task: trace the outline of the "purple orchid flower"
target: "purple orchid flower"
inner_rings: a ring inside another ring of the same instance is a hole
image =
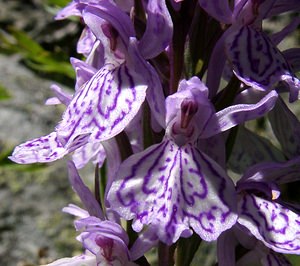
[[[108,201],[113,209],[127,220],[133,219],[133,229],[140,232],[144,224],[156,228],[159,239],[168,244],[176,242],[180,236],[187,237],[192,234],[191,228],[203,239],[209,241],[214,240],[225,230],[231,227],[236,221],[236,207],[235,190],[232,182],[220,165],[197,148],[197,139],[202,138],[208,138],[228,129],[239,123],[262,115],[274,106],[277,96],[276,92],[272,92],[256,104],[252,105],[235,105],[216,113],[208,98],[208,90],[198,78],[194,77],[187,81],[183,80],[180,84],[178,92],[168,97],[166,101],[166,134],[162,142],[130,157],[122,163],[116,175],[116,179],[113,183],[108,193]]]
[[[170,40],[172,23],[165,4],[150,0],[147,5],[148,21],[146,30],[139,42],[135,37],[133,26],[128,15],[111,3],[107,1],[88,2],[84,1],[75,1],[76,11],[80,13],[89,28],[98,40],[109,40],[111,45],[106,45],[104,65],[96,72],[93,67],[78,61],[72,61],[78,75],[75,95],[69,103],[61,121],[54,132],[49,135],[29,141],[17,147],[10,158],[14,161],[19,163],[50,162],[58,159],[88,143],[92,143],[92,151],[95,145],[99,146],[99,142],[109,139],[121,132],[137,114],[146,96],[148,100],[152,113],[161,126],[164,126],[164,120],[160,118],[164,116],[164,97],[160,81],[157,74],[151,65],[145,60],[160,53]],[[149,41],[153,35],[161,40],[154,44]],[[74,14],[73,5],[70,14]]]
[[[71,266],[88,265],[92,266],[97,265],[132,265],[130,266],[138,265],[130,261],[129,252],[127,247],[129,240],[127,234],[121,226],[115,222],[106,220],[102,220],[97,217],[88,215],[88,212],[74,205],[70,205],[62,210],[76,216],[81,218],[75,221],[75,226],[76,230],[81,232],[77,238],[82,244],[85,252],[81,255],[70,258],[62,258],[47,265],[52,266],[66,265]]]
[[[276,5],[276,1],[272,0],[261,1],[255,0],[247,1],[243,0],[235,1],[232,12],[227,1],[203,1],[199,0],[200,6],[208,12],[212,16],[221,22],[231,25],[224,33],[215,46],[209,64],[208,70],[207,85],[210,89],[213,97],[217,92],[224,67],[227,58],[231,65],[233,71],[237,78],[247,85],[259,90],[268,90],[276,88],[278,82],[282,81],[286,84],[290,91],[290,102],[294,101],[298,99],[300,82],[293,73],[288,63],[282,54],[271,40],[261,29],[262,20],[274,13],[286,11],[292,9],[295,3],[290,4],[287,2],[280,7]],[[281,34],[284,35],[288,33],[288,29]]]
[[[248,169],[237,183],[238,201],[238,217],[237,224],[229,230],[223,233],[218,239],[218,260],[220,266],[231,265],[235,264],[235,248],[239,243],[250,251],[237,261],[237,265],[255,265],[272,266],[291,265],[289,261],[280,253],[291,254],[300,254],[300,233],[299,226],[300,222],[299,209],[299,205],[287,203],[280,199],[280,192],[279,185],[299,180],[300,161],[299,157],[289,161],[280,163],[262,163],[254,165]]]
[[[129,240],[126,233],[119,223],[118,217],[111,212],[109,207],[104,214],[99,204],[89,189],[84,183],[80,177],[74,163],[71,160],[68,164],[70,182],[74,190],[81,200],[86,210],[80,208],[75,205],[71,204],[67,207],[63,208],[63,211],[78,217],[80,218],[74,222],[76,230],[81,232],[77,238],[82,244],[85,252],[81,255],[70,258],[66,258],[60,259],[47,265],[51,266],[66,265],[72,266],[83,265],[137,265],[133,261],[140,257],[157,243],[158,239],[154,231],[148,230],[141,234],[133,245],[130,251],[128,249]]]
[[[279,185],[295,181],[299,179],[299,158],[294,159],[283,163],[262,163],[249,168],[237,184],[237,190],[239,194],[238,206],[239,212],[238,224],[242,225],[250,231],[252,235],[262,242],[269,248],[279,253],[296,254],[300,254],[300,231],[299,227],[300,221],[300,217],[298,211],[293,207],[279,198],[280,194]]]

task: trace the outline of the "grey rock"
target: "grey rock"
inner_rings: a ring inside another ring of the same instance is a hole
[[[5,165],[0,163],[0,265],[35,265],[65,256],[71,256],[74,250],[79,248],[75,240],[75,231],[73,227],[73,218],[61,212],[62,208],[73,201],[74,194],[69,185],[65,161],[55,162],[44,167],[39,167],[33,171],[29,171],[29,168],[12,164]],[[20,65],[16,56],[10,57],[0,55],[0,84],[8,89],[13,98],[0,102],[0,153],[17,145],[27,140],[50,133],[61,117],[63,106],[45,106],[44,103],[47,98],[52,96],[49,87],[51,83],[35,76],[32,72]]]

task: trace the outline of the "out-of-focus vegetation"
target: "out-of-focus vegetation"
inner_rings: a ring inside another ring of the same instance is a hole
[[[71,20],[57,21],[53,18],[58,10],[67,5],[70,1],[62,0],[32,0],[28,1],[0,1],[1,8],[0,15],[0,53],[9,55],[18,54],[25,65],[34,71],[39,75],[46,78],[50,78],[66,85],[72,86],[74,81],[75,75],[74,71],[69,61],[71,56],[78,56],[76,53],[76,43],[79,37],[81,30],[79,19],[75,18]]]
[[[70,56],[77,57],[76,44],[81,32],[81,25],[79,19],[75,18],[71,20],[59,21],[54,20],[54,16],[58,10],[68,4],[69,0],[0,0],[0,54],[6,57],[1,57],[0,94],[0,161],[0,265],[12,265],[29,266],[44,264],[61,257],[71,256],[81,252],[79,243],[75,240],[76,234],[73,224],[73,217],[60,211],[69,203],[78,204],[78,200],[69,183],[65,162],[56,162],[52,164],[37,164],[23,165],[15,164],[7,158],[16,146],[27,139],[17,139],[24,135],[15,132],[21,132],[31,124],[32,130],[37,135],[54,129],[54,124],[58,122],[63,107],[47,107],[42,104],[50,96],[49,83],[59,82],[73,90],[75,73],[70,63]],[[12,120],[10,131],[4,121]],[[36,124],[43,124],[35,129],[32,124],[33,120]],[[25,71],[24,67],[32,71]],[[32,98],[30,103],[28,98]]]

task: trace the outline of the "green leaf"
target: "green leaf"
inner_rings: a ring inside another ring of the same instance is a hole
[[[8,148],[4,146],[0,143],[0,168],[3,168],[11,170],[26,172],[31,172],[39,170],[44,168],[48,165],[44,164],[25,164],[27,165],[22,164],[18,164],[10,160],[8,157],[12,154],[13,150],[12,148]]]
[[[7,88],[5,88],[0,82],[0,101],[5,100],[7,100],[11,98],[11,96]]]
[[[0,31],[0,52],[3,52],[11,54],[17,53],[22,55],[25,62],[28,66],[34,70],[41,72],[48,73],[54,73],[61,74],[70,78],[73,79],[75,78],[75,73],[69,61],[69,58],[65,54],[59,53],[52,53],[48,51],[44,50],[42,46],[35,41],[31,39],[31,37],[24,32],[14,28],[10,28],[10,33]]]
[[[64,7],[71,2],[68,0],[48,0],[46,4],[49,5],[54,5],[60,7]]]
[[[26,51],[26,53],[38,55],[37,54],[45,53],[44,49],[36,42],[29,37],[26,33],[20,30],[19,30],[12,27],[10,28],[10,32],[16,40],[19,47],[20,51]]]
[[[242,126],[239,126],[238,132],[235,141],[230,157],[228,161],[228,165],[231,170],[236,173],[242,173],[249,167],[253,165],[258,163],[270,161],[279,162],[285,161],[285,158],[282,152],[277,148],[267,139],[253,132]]]

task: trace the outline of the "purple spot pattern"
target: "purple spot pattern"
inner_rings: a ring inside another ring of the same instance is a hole
[[[58,135],[62,143],[67,144],[71,143],[79,135],[91,134],[91,138],[98,141],[108,140],[123,130],[133,118],[135,116],[144,100],[147,86],[143,78],[135,73],[124,64],[117,66],[110,64],[105,66],[97,72],[73,99],[64,114],[62,122],[57,127]]]
[[[214,240],[225,230],[229,228],[236,222],[235,205],[235,192],[233,184],[220,167],[213,161],[203,154],[191,144],[187,144],[181,147],[177,146],[172,140],[166,140],[161,143],[150,147],[144,151],[128,158],[121,166],[117,174],[117,179],[113,183],[108,195],[109,202],[117,212],[127,220],[134,219],[133,226],[134,230],[140,231],[144,225],[149,224],[156,227],[159,239],[168,244],[174,243],[181,235],[187,236],[191,234],[191,228],[204,239],[208,241]]]
[[[239,215],[238,222],[248,228],[255,237],[263,242],[267,246],[277,252],[293,254],[299,253],[300,247],[300,219],[299,215],[277,203],[266,200],[250,194],[245,194],[239,202]]]
[[[229,35],[226,41],[226,48],[229,59],[231,61],[233,69],[238,78],[248,85],[258,89],[268,90],[277,82],[282,79],[282,75],[286,75],[294,78],[292,75],[288,65],[281,53],[265,34],[256,30],[249,26],[244,26]]]
[[[63,157],[67,152],[67,151],[62,145],[59,141],[55,132],[53,132],[48,135],[28,141],[20,145],[15,148],[11,157],[9,158],[13,161],[17,163],[24,164],[34,163],[38,162],[43,163],[54,161]]]

